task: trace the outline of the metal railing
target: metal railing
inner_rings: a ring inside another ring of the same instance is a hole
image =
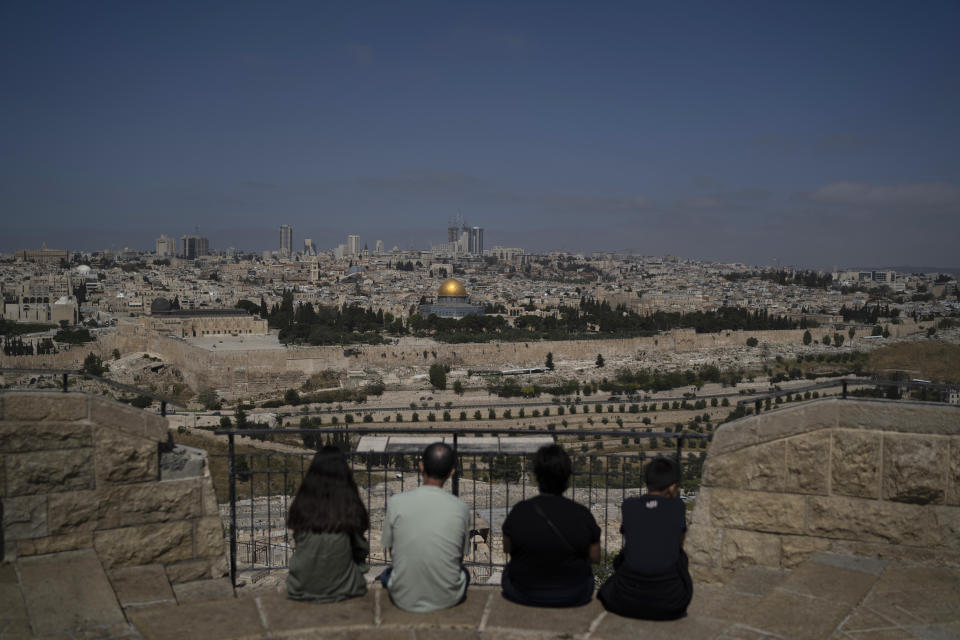
[[[942,392],[957,389],[958,385],[935,383],[919,379],[907,380],[896,380],[869,378],[835,378],[803,386],[778,389],[767,393],[738,400],[736,405],[741,406],[753,404],[755,413],[759,414],[767,402],[788,396],[803,395],[803,399],[810,399],[806,394],[828,388],[841,387],[840,398],[846,399],[857,394],[849,387],[868,388],[875,388],[893,392],[897,400],[903,391],[920,390],[922,395],[921,400],[927,400],[927,392]]]
[[[513,504],[539,493],[532,475],[532,450],[518,452],[526,436],[548,436],[564,445],[575,465],[567,496],[591,510],[601,527],[603,551],[619,551],[619,506],[625,498],[642,494],[642,467],[653,454],[636,449],[637,443],[666,439],[672,443],[667,449],[680,461],[682,482],[698,481],[706,449],[684,455],[684,441],[709,440],[710,434],[633,431],[629,430],[540,430],[468,429],[441,426],[387,431],[373,428],[322,428],[221,430],[214,432],[228,437],[228,453],[211,455],[228,459],[229,501],[220,509],[229,533],[231,581],[236,584],[239,564],[244,569],[285,568],[292,552],[292,533],[286,527],[286,513],[314,455],[311,450],[300,453],[269,451],[237,453],[237,436],[262,437],[283,435],[326,439],[344,448],[370,517],[371,565],[386,565],[388,561],[378,544],[387,500],[391,495],[421,486],[422,481],[417,464],[424,444],[411,442],[385,451],[355,451],[357,436],[429,436],[447,441],[457,453],[457,466],[449,487],[470,507],[473,550],[463,561],[480,583],[504,564],[499,546],[502,523]],[[477,440],[464,447],[460,438],[469,436],[499,436],[501,440],[489,439],[495,450],[476,452]],[[617,452],[604,452],[604,441],[616,438]],[[633,449],[624,448],[624,437]]]

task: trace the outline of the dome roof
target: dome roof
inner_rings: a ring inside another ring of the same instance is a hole
[[[163,297],[159,297],[154,299],[151,305],[151,313],[160,313],[170,311],[172,307],[171,303],[167,299]]]
[[[454,278],[448,278],[439,287],[437,295],[439,297],[467,297],[467,293],[465,288],[461,282]]]

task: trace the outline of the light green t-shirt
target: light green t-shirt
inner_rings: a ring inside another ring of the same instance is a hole
[[[407,611],[424,612],[450,607],[458,603],[464,595],[467,585],[466,576],[461,569],[462,558],[469,552],[469,509],[463,501],[440,488],[425,485],[413,490],[395,495],[388,500],[381,540],[382,548],[392,548],[393,568],[387,588],[393,601],[397,606]]]

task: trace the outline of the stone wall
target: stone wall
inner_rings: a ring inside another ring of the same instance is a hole
[[[107,361],[115,347],[122,353],[145,351],[161,355],[164,360],[180,370],[185,380],[195,391],[208,386],[217,389],[221,396],[231,400],[300,386],[311,374],[327,370],[392,369],[403,367],[426,367],[437,362],[455,367],[480,368],[542,366],[549,351],[556,361],[583,361],[584,365],[591,366],[599,352],[606,358],[641,358],[645,353],[666,352],[690,352],[706,348],[744,346],[748,338],[755,337],[761,345],[800,344],[804,330],[698,333],[691,329],[676,330],[652,337],[624,339],[465,344],[440,344],[430,340],[410,340],[401,345],[356,346],[357,355],[346,357],[342,346],[295,347],[270,350],[218,352],[195,347],[181,339],[175,339],[133,325],[104,336],[93,345],[74,348],[69,352],[46,356],[0,357],[0,365],[13,368],[78,368],[91,350]],[[898,325],[889,325],[895,337],[916,331],[916,325],[909,319]],[[814,340],[833,333],[833,328],[811,329]]]
[[[97,396],[77,393],[8,392],[0,395],[0,494],[3,506],[4,555],[7,562],[20,557],[92,548],[107,571],[142,565],[161,567],[172,584],[222,577],[227,571],[223,530],[209,473],[185,479],[160,481],[158,445],[169,440],[165,419]]]
[[[817,550],[960,567],[960,407],[922,403],[875,400],[846,400],[834,398],[805,403],[725,424],[718,429],[708,451],[703,480],[686,543],[692,569],[702,580],[720,576],[732,569],[745,565],[790,569]]]

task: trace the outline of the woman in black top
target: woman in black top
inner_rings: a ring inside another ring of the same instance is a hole
[[[600,530],[589,510],[562,495],[568,486],[572,465],[569,457],[559,445],[548,445],[539,449],[534,458],[534,470],[540,491],[538,496],[515,504],[503,524],[503,549],[511,557],[504,570],[501,583],[504,597],[520,604],[535,606],[560,607],[585,605],[592,599],[594,580],[591,564],[600,562]]]

